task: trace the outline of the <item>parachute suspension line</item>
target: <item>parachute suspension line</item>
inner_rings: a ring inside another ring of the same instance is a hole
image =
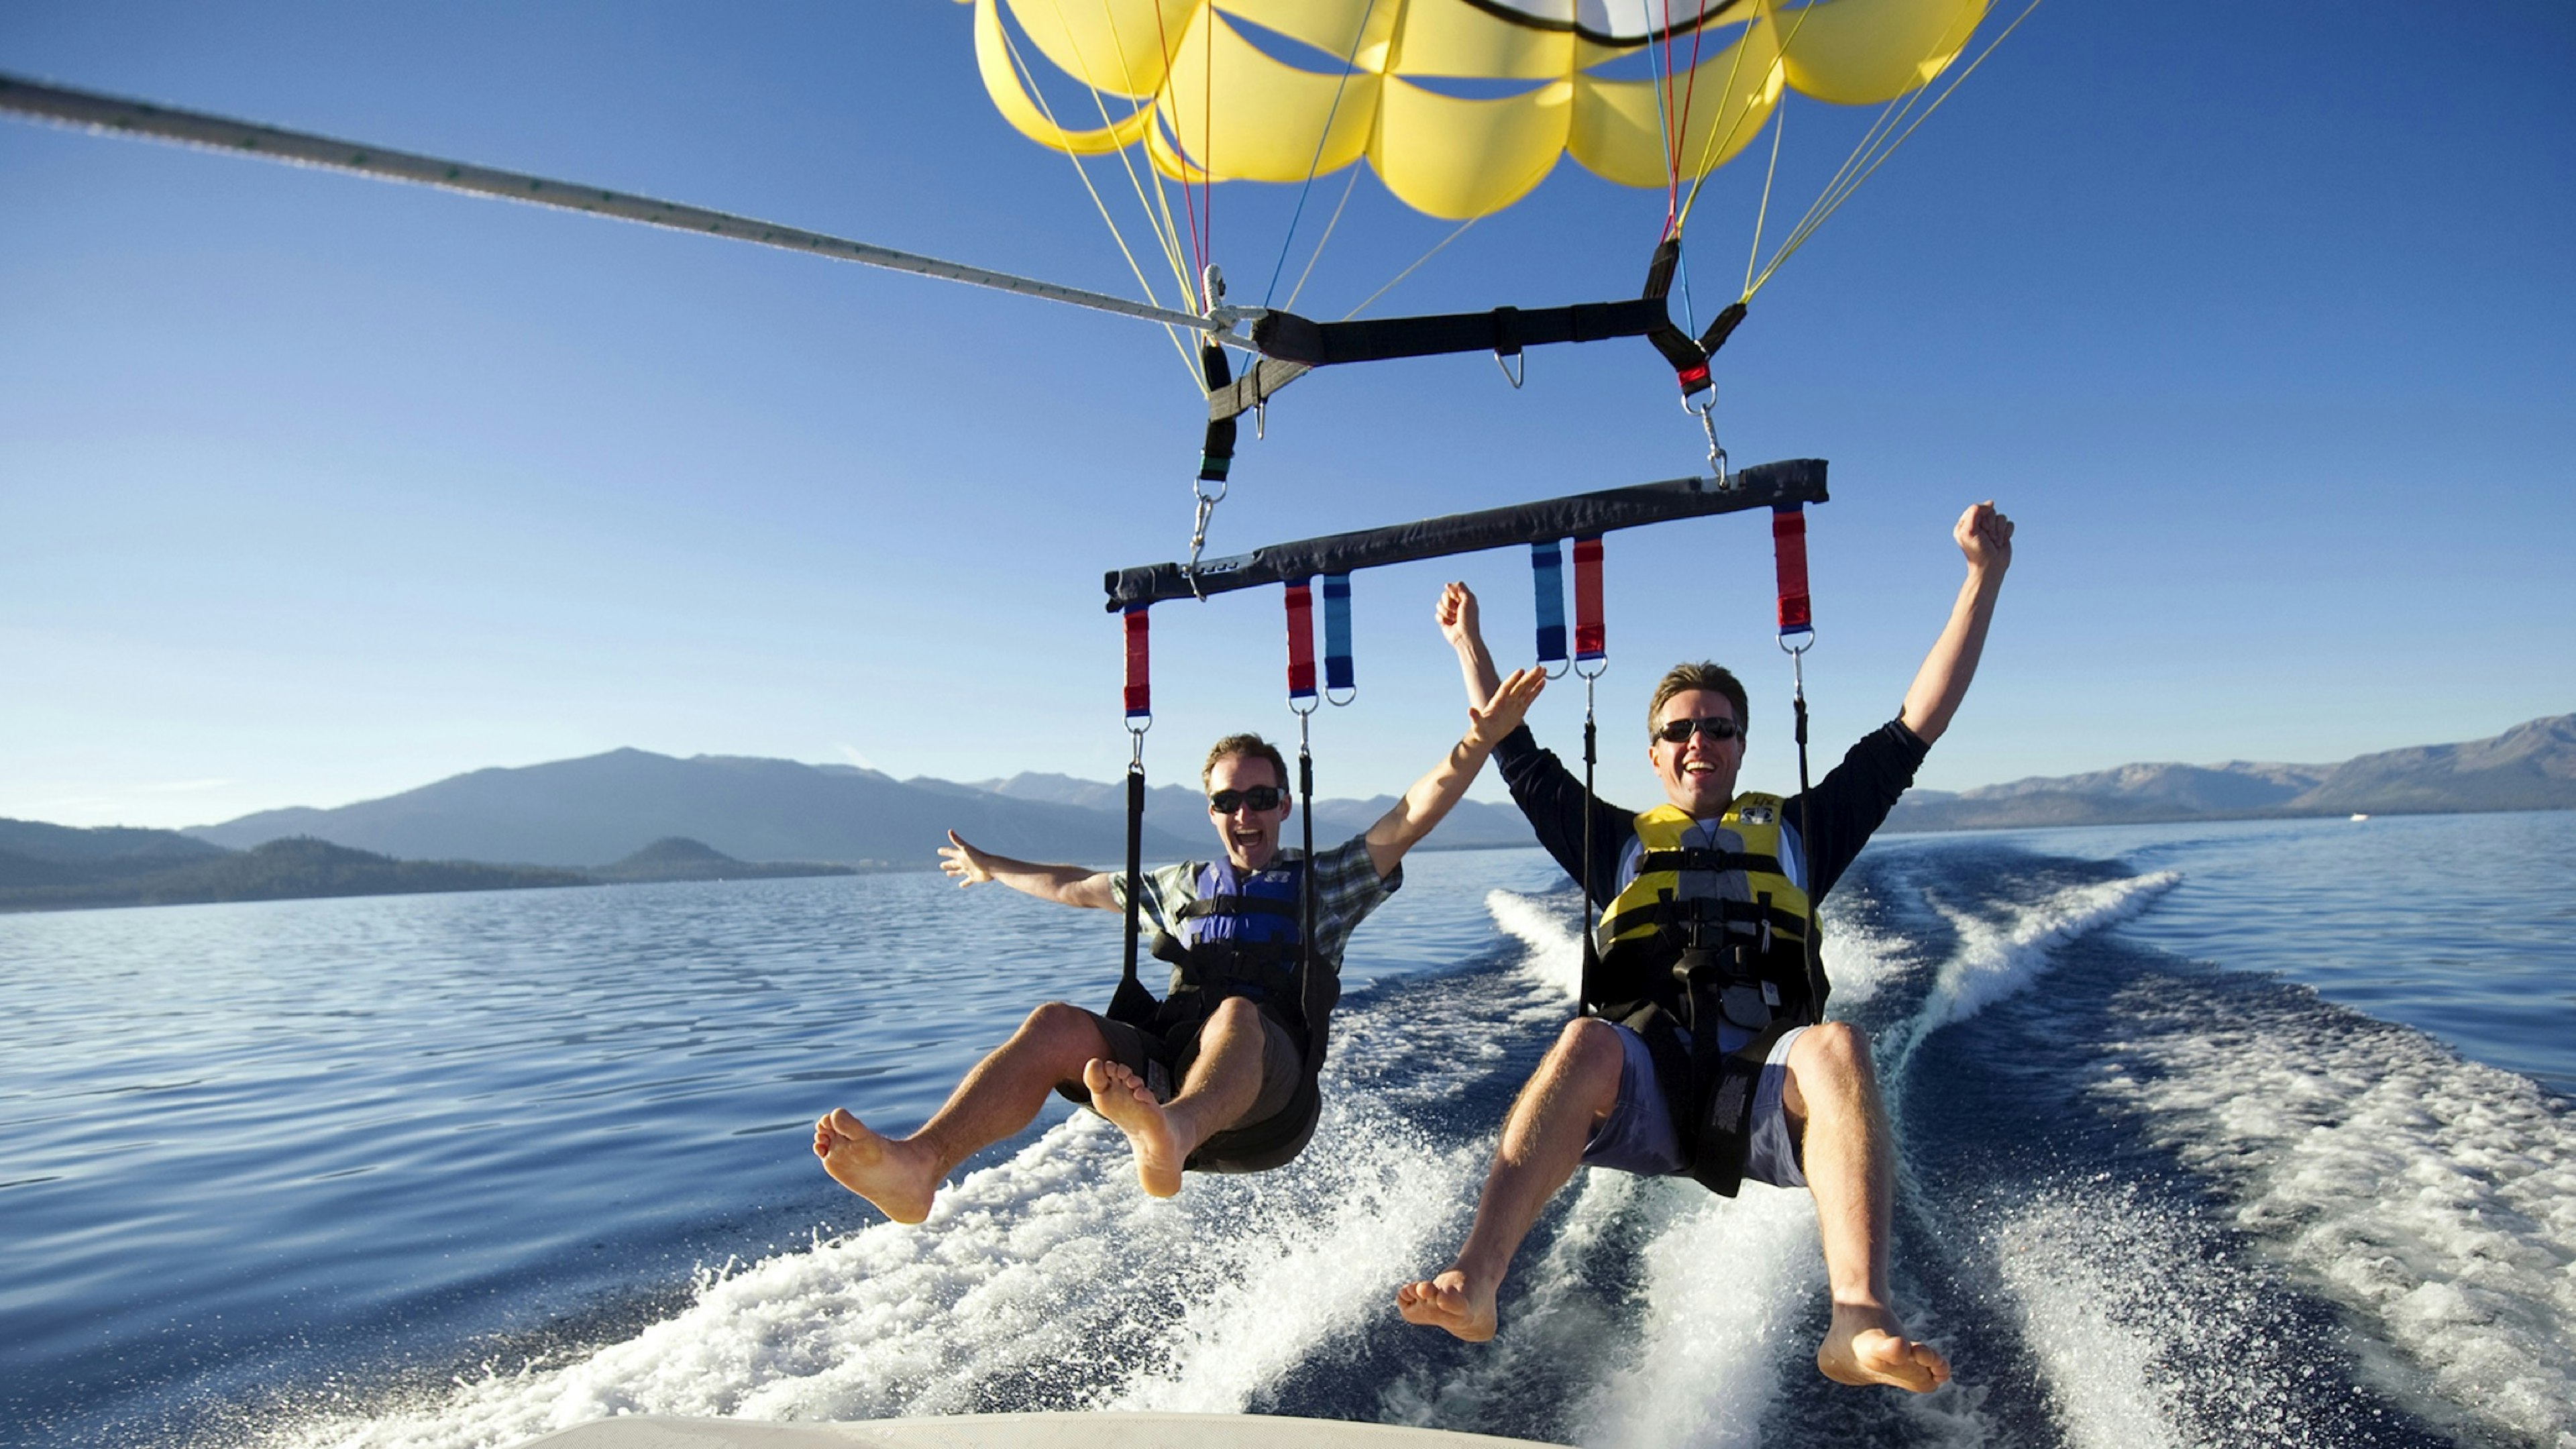
[[[1342,73],[1337,82],[1333,100],[1327,111],[1286,233],[1282,239],[1279,255],[1263,303],[1266,308],[1273,298],[1314,180],[1322,153],[1330,138],[1333,124],[1355,63],[1357,50],[1368,32],[1368,24],[1379,0],[1370,0],[1354,30],[1350,49],[1345,55]],[[1307,270],[1311,272],[1313,263],[1310,259]],[[1357,167],[1354,162],[1354,181]],[[1337,207],[1334,219],[1340,214]],[[1316,254],[1322,249],[1319,242]]]
[[[1561,546],[1556,540],[1531,544],[1536,626],[1536,658],[1549,679],[1562,678],[1569,668],[1568,637],[1564,613]]]
[[[1172,273],[1178,291],[1186,298],[1190,295],[1188,266],[1180,251],[1166,205],[1158,218],[1155,204],[1148,197],[1125,146],[1116,151],[1138,203]],[[1001,23],[997,12],[997,29],[1025,90],[1051,125],[1061,130],[1046,99],[1037,86],[1033,68],[1027,66],[1007,25]],[[1093,198],[1124,253],[1128,249],[1123,236],[1094,189]],[[1113,125],[1105,102],[1096,88],[1086,87],[1104,126]],[[1053,0],[1059,26],[1069,37],[1077,33],[1064,14],[1064,0]],[[1109,27],[1113,46],[1119,53],[1121,68],[1126,66],[1124,47],[1115,27]],[[1077,42],[1075,59],[1087,72],[1090,67]],[[1077,156],[1076,165],[1088,191],[1092,185]],[[1130,255],[1131,269],[1136,265]]]
[[[1775,107],[1774,138],[1748,257],[1743,296],[1748,299],[1754,291],[1754,274],[1759,263],[1762,239],[1766,224],[1768,203],[1772,194],[1781,141],[1785,128],[1786,106]],[[1710,443],[1715,447],[1713,435]]]
[[[1281,309],[1292,311],[1322,253],[1338,225],[1338,221],[1355,189],[1362,167],[1355,163],[1349,169],[1350,174],[1343,192],[1296,285]]]
[[[1658,242],[1672,238],[1677,217],[1676,209],[1678,153],[1670,114],[1670,0],[1663,0],[1664,31],[1660,39],[1650,35],[1646,44],[1654,90],[1660,147],[1667,174],[1667,209]]]
[[[1206,250],[1202,241],[1195,199],[1192,194],[1188,177],[1185,171],[1180,178],[1190,235],[1190,257],[1193,275],[1207,263]],[[1161,6],[1157,5],[1155,11],[1158,46],[1167,88],[1172,67],[1171,43],[1164,25]],[[1112,19],[1107,0],[1101,0],[1104,22]],[[1202,175],[1206,174],[1203,163],[1200,168]],[[1111,23],[1110,28],[1115,35],[1115,26]]]
[[[1748,106],[1738,109],[1734,118],[1722,134],[1713,127],[1693,169],[1694,177],[1691,188],[1684,198],[1675,228],[1676,233],[1685,228],[1698,194],[1714,168],[1712,159],[1732,143],[1752,109]],[[1741,73],[1746,47],[1740,42],[1734,49],[1728,80],[1723,93],[1732,96],[1735,91],[1735,83]],[[1779,49],[1784,52],[1791,46],[1813,7],[1801,7],[1788,37],[1781,42]],[[1778,109],[1780,102],[1774,101],[1774,110]]]
[[[1323,574],[1325,699],[1336,707],[1350,704],[1356,697],[1355,673],[1352,652],[1350,604],[1350,574],[1343,572]]]
[[[1668,186],[1666,234],[1676,233],[1680,220],[1679,204],[1683,149],[1686,145],[1689,119],[1693,104],[1702,41],[1705,34],[1707,17],[1703,11],[1693,29],[1693,41],[1687,81],[1682,84],[1674,114],[1676,118],[1666,139]],[[1665,19],[1664,43],[1667,90],[1671,89],[1673,40],[1669,0],[1663,0]],[[1687,305],[1687,282],[1685,277],[1685,293]]]
[[[1341,320],[1350,320],[1406,279],[1482,219],[1471,217],[1458,226],[1360,303],[1347,312]]]
[[[1956,73],[1939,95],[1888,141],[1884,132],[1876,138],[1883,142],[1856,175],[1838,175],[1835,183],[1816,203],[1755,280],[1753,290],[1758,290],[1828,217],[1880,167],[1914,133],[2039,5],[2042,0],[2029,0],[2020,13],[1995,36],[1970,64]],[[1927,92],[1918,89],[1907,98],[1904,111],[1897,113],[1900,121]],[[1847,172],[1863,158],[1857,150],[1843,170]]]
[[[1089,176],[1080,156],[1068,149],[1065,153],[1114,241],[1149,301],[1160,302],[1114,216]],[[1025,89],[1051,127],[1062,129],[1005,24],[1001,29],[1005,50]],[[1190,365],[1190,346],[1181,337],[1177,329],[1167,324],[1164,330],[1186,368]],[[1176,261],[1170,239],[1161,226],[1153,226],[1152,210],[1146,207],[1146,216],[1168,261]],[[1143,207],[1143,191],[1123,147],[1119,156]],[[1105,125],[1109,119],[1096,91],[1092,93]],[[1185,298],[1189,289],[1181,288]]]

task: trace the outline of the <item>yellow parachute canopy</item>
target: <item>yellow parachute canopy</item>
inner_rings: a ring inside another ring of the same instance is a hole
[[[1034,141],[1083,156],[1142,144],[1158,171],[1170,179],[1299,182],[1366,158],[1388,189],[1417,210],[1456,221],[1490,214],[1525,196],[1567,152],[1591,172],[1626,186],[1658,187],[1715,169],[1753,138],[1787,89],[1843,105],[1884,103],[1925,84],[1952,62],[1985,12],[1985,0],[1682,0],[1007,0],[1013,19],[1038,53],[1094,92],[1091,118],[1049,113],[1021,69],[1033,64],[1005,32],[999,0],[974,0],[979,71],[1001,114]],[[1596,72],[1673,32],[1671,78],[1612,79]],[[1251,37],[1260,31],[1295,42],[1344,67],[1315,70],[1288,63]],[[1658,109],[1662,87],[1670,88],[1678,117]]]

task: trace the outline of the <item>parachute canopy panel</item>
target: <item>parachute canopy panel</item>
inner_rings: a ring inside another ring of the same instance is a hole
[[[1679,0],[1177,0],[974,0],[979,71],[1001,114],[1032,140],[1080,155],[1139,145],[1169,179],[1298,182],[1366,160],[1393,193],[1418,210],[1458,221],[1503,209],[1535,187],[1564,155],[1621,185],[1658,186],[1708,173],[1746,146],[1788,89],[1839,104],[1879,104],[1923,85],[1952,62],[1984,14],[1987,0]],[[1051,107],[1036,93],[1040,58],[1095,93],[1090,102]],[[1630,78],[1620,61],[1662,41],[1672,74]],[[1001,13],[1005,7],[1029,47],[1013,42]]]

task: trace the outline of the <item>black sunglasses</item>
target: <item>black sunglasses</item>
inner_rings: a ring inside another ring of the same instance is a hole
[[[1285,800],[1284,792],[1277,786],[1263,785],[1240,790],[1227,789],[1214,792],[1209,798],[1210,812],[1221,815],[1232,815],[1240,807],[1246,807],[1255,812],[1266,812],[1278,807]]]
[[[1679,744],[1687,742],[1694,732],[1705,733],[1717,742],[1722,743],[1742,738],[1744,730],[1735,720],[1721,717],[1692,718],[1667,721],[1655,731],[1655,737],[1663,742]]]

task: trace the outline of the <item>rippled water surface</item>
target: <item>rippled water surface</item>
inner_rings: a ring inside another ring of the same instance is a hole
[[[1804,1362],[1824,1319],[1812,1210],[1803,1195],[1755,1189],[1725,1201],[1678,1182],[1580,1176],[1522,1250],[1496,1343],[1470,1348],[1394,1319],[1392,1285],[1439,1266],[1463,1229],[1503,1109],[1564,1015],[1575,962],[1572,891],[1534,851],[1431,854],[1353,944],[1318,1148],[1279,1174],[1194,1181],[1176,1202],[1143,1200],[1114,1133],[1061,1107],[967,1165],[924,1227],[891,1227],[816,1171],[803,1132],[830,1105],[909,1127],[1039,999],[1103,1000],[1117,972],[1118,920],[922,875],[164,908],[0,919],[0,1441],[31,1444],[501,1444],[619,1410],[823,1419],[1065,1406],[1311,1413],[1602,1444],[2576,1444],[2576,814],[2247,824],[1887,839],[1871,850],[1830,903],[1837,1010],[1871,1029],[1904,1149],[1897,1268],[1908,1311],[1959,1363],[1959,1384],[1925,1400],[1831,1387]]]

